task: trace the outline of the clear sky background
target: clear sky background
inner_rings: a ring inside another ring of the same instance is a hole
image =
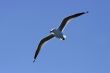
[[[110,73],[110,0],[0,0],[0,73]],[[60,24],[63,18],[69,15],[74,14],[79,12],[83,12],[84,11],[89,11],[89,13],[81,16],[70,22],[69,25],[65,28],[64,33],[67,37],[65,41],[61,41],[55,38],[51,40],[46,44],[43,46],[37,59],[35,63],[32,62],[33,58],[36,48],[39,43],[39,42],[43,37],[47,36],[52,28],[57,28]]]

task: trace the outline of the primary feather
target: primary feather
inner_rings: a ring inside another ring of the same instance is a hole
[[[50,35],[49,35],[41,40],[39,44],[35,53],[34,60],[33,62],[35,62],[36,57],[38,56],[39,52],[41,49],[41,48],[45,42],[46,42],[54,37],[54,35],[52,34]]]

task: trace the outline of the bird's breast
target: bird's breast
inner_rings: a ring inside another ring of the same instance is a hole
[[[54,30],[53,32],[55,36],[56,37],[60,39],[63,38],[63,33],[62,32],[58,30]]]

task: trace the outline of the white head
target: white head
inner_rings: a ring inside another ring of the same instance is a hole
[[[56,29],[54,28],[50,30],[50,34],[51,33],[55,32]]]

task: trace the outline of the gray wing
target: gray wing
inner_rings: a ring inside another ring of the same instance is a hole
[[[61,24],[58,29],[61,31],[62,31],[67,23],[70,19],[75,18],[86,13],[88,13],[88,10],[87,12],[83,12],[71,15],[63,19],[63,22],[62,20]]]
[[[38,56],[39,52],[40,51],[43,44],[54,37],[54,35],[52,34],[50,35],[49,35],[41,40],[39,44],[35,53],[34,60],[33,62],[35,62],[36,57]]]

